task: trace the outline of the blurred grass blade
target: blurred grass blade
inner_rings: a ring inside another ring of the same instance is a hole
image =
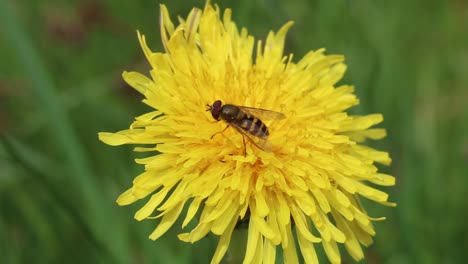
[[[6,38],[15,53],[18,65],[21,65],[23,73],[31,80],[33,92],[37,98],[37,102],[49,121],[50,128],[56,141],[51,143],[59,147],[64,156],[65,167],[69,168],[68,173],[63,175],[69,175],[71,181],[77,186],[80,193],[82,193],[84,214],[91,228],[98,238],[110,240],[112,236],[113,225],[112,221],[107,221],[106,216],[109,209],[104,206],[99,192],[84,150],[79,142],[71,122],[64,109],[58,96],[52,80],[31,39],[29,39],[25,31],[20,25],[18,18],[11,5],[4,0],[0,0],[0,18]],[[113,253],[124,256],[122,250],[114,248]],[[114,238],[113,243],[119,243],[119,240]]]
[[[56,175],[63,175],[63,168],[22,142],[11,136],[7,135],[1,140],[4,142],[5,152],[9,154],[12,163],[25,170],[27,176],[18,178],[16,177],[16,183],[10,183],[14,185],[22,186],[22,182],[39,182],[38,186],[44,186],[36,191],[45,193],[52,198],[53,202],[48,202],[46,211],[41,204],[41,199],[38,199],[37,195],[30,195],[29,190],[27,189],[14,190],[15,186],[5,186],[14,189],[9,191],[16,194],[10,199],[15,202],[12,206],[18,208],[25,220],[33,229],[31,233],[37,235],[40,239],[48,242],[40,245],[48,249],[42,254],[49,252],[49,256],[52,257],[63,234],[58,234],[51,231],[54,228],[64,223],[56,222],[54,226],[50,225],[50,220],[46,217],[51,211],[55,204],[59,205],[57,210],[66,212],[66,215],[70,217],[76,225],[80,227],[80,232],[93,244],[93,248],[102,256],[106,256],[113,261],[116,261],[111,253],[95,235],[96,235],[80,214],[81,205],[69,199],[70,191],[63,192],[63,185],[67,183],[66,179],[57,179]],[[29,179],[32,175],[35,179]]]
[[[58,164],[51,160],[47,157],[36,152],[24,143],[21,142],[12,136],[8,135],[4,135],[3,138],[4,143],[6,152],[10,154],[11,158],[19,161],[23,166],[23,167],[30,168],[40,175],[44,175],[46,178],[56,176],[59,168]]]
[[[62,147],[69,167],[76,177],[73,177],[80,185],[89,198],[97,197],[96,189],[93,185],[92,174],[84,152],[78,141],[71,123],[62,107],[54,86],[49,75],[46,70],[44,65],[39,57],[38,53],[33,46],[33,42],[28,38],[25,31],[20,26],[16,16],[11,8],[4,0],[0,0],[0,20],[4,27],[6,38],[14,49],[18,63],[23,67],[23,71],[33,84],[31,88],[37,97],[40,107],[48,118],[51,128],[52,133],[56,135],[56,144]],[[93,199],[94,203],[90,203],[90,205],[100,202]]]

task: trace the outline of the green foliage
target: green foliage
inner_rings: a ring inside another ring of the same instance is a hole
[[[120,208],[114,202],[117,196],[131,185],[132,179],[143,169],[131,161],[139,155],[131,152],[131,147],[108,147],[97,140],[97,132],[124,130],[134,117],[148,110],[140,101],[141,97],[122,81],[120,74],[124,69],[145,72],[149,69],[135,35],[136,28],[145,33],[152,49],[161,50],[157,25],[158,3],[154,1],[44,1],[28,3],[0,0],[0,141],[0,249],[0,263],[208,263],[216,245],[216,239],[209,237],[193,246],[177,241],[177,230],[172,230],[156,242],[146,239],[157,223],[153,221],[136,222],[131,216],[141,204]],[[329,54],[345,54],[349,68],[343,82],[355,85],[361,104],[352,110],[354,114],[383,113],[385,120],[382,126],[388,129],[389,137],[373,146],[390,151],[393,161],[391,168],[381,168],[397,177],[397,186],[389,189],[391,200],[399,203],[396,209],[367,204],[370,215],[387,217],[386,221],[376,223],[377,233],[375,244],[367,250],[367,263],[461,263],[467,260],[468,232],[466,225],[468,202],[465,194],[468,190],[468,60],[467,5],[462,1],[380,1],[244,0],[217,2],[222,7],[232,7],[234,20],[258,38],[264,38],[270,29],[277,29],[290,19],[296,22],[288,37],[286,50],[295,53],[296,60],[311,49],[326,47]],[[203,7],[204,1],[178,1],[166,1],[171,14],[185,16],[192,6]]]

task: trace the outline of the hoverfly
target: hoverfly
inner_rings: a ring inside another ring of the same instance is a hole
[[[218,121],[223,119],[228,125],[224,130],[215,134],[221,133],[231,125],[243,136],[244,148],[245,150],[245,143],[244,136],[252,143],[260,149],[267,152],[273,151],[271,145],[268,141],[269,132],[267,127],[260,118],[265,119],[282,119],[286,117],[284,114],[270,110],[227,104],[223,104],[220,100],[216,100],[212,105],[207,104],[207,111],[211,111],[213,118]]]

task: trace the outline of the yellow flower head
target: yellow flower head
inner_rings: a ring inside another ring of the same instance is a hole
[[[135,162],[145,165],[145,171],[133,181],[133,186],[118,198],[118,205],[127,205],[151,195],[148,202],[135,214],[135,219],[162,218],[150,238],[155,240],[163,235],[184,212],[183,229],[196,215],[199,223],[192,231],[178,235],[181,240],[192,243],[201,239],[211,232],[221,237],[211,262],[219,263],[226,252],[233,231],[239,221],[248,221],[248,237],[244,263],[275,263],[276,246],[282,245],[285,263],[297,263],[296,242],[306,263],[317,263],[314,243],[321,243],[330,261],[335,264],[341,261],[338,244],[343,244],[354,259],[363,259],[363,253],[360,244],[371,245],[374,232],[371,220],[359,203],[359,196],[387,205],[387,194],[365,184],[368,183],[389,186],[395,183],[394,177],[377,172],[374,162],[389,164],[391,160],[386,152],[381,152],[360,144],[367,138],[379,139],[385,136],[384,129],[368,129],[383,120],[382,115],[350,116],[344,111],[359,102],[349,85],[334,86],[342,77],[346,68],[340,55],[324,55],[324,50],[311,51],[296,63],[292,59],[293,55],[283,55],[285,35],[293,23],[287,23],[276,33],[270,32],[265,42],[254,40],[245,29],[239,30],[231,19],[231,10],[226,9],[221,18],[219,9],[207,3],[205,10],[193,9],[185,20],[179,19],[179,26],[174,25],[165,6],[161,6],[160,27],[164,52],[154,52],[149,49],[143,35],[138,34],[142,48],[151,66],[151,79],[137,72],[123,72],[123,79],[145,96],[144,102],[156,110],[136,118],[130,128],[116,133],[99,133],[99,139],[110,145],[133,144],[149,144],[153,146],[137,147],[135,151],[160,152]],[[219,99],[225,104],[265,109],[283,114],[285,118],[269,120],[255,115],[240,116],[238,122],[222,120],[217,123],[206,107]],[[260,137],[251,130],[268,128],[269,136],[262,139],[268,146],[253,143]],[[240,122],[250,119],[250,133]],[[227,124],[232,125],[223,131]]]

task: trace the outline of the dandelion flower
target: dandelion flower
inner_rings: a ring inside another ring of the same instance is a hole
[[[211,263],[219,263],[228,249],[232,234],[238,222],[248,222],[248,232],[244,263],[275,263],[277,245],[282,247],[285,263],[297,263],[302,259],[307,263],[318,263],[315,245],[321,244],[331,263],[339,263],[341,259],[338,244],[342,244],[356,261],[365,257],[361,245],[369,246],[375,233],[372,223],[376,218],[369,217],[360,204],[360,196],[391,207],[387,194],[368,185],[368,183],[385,186],[395,185],[394,177],[378,172],[375,163],[388,164],[392,161],[387,153],[362,145],[365,139],[379,139],[385,137],[385,130],[370,127],[381,122],[384,118],[379,114],[360,116],[349,115],[344,111],[359,103],[350,85],[335,85],[342,77],[346,68],[341,55],[324,55],[324,49],[309,52],[297,62],[293,62],[293,55],[283,55],[285,36],[292,23],[287,23],[276,32],[269,32],[265,42],[254,40],[243,27],[240,31],[231,19],[231,9],[226,9],[221,16],[219,8],[208,3],[203,10],[194,8],[185,19],[180,18],[177,26],[172,22],[165,6],[161,5],[160,28],[164,52],[154,52],[150,50],[143,35],[137,34],[145,55],[151,66],[150,78],[136,72],[123,72],[124,80],[146,98],[142,101],[154,110],[135,118],[129,129],[113,133],[99,133],[100,140],[110,145],[133,144],[145,144],[134,149],[139,152],[156,152],[146,158],[135,160],[146,168],[133,182],[133,186],[118,198],[118,205],[127,205],[145,198],[146,204],[134,215],[137,220],[160,218],[160,222],[150,236],[154,241],[162,236],[180,217],[184,217],[182,229],[195,218],[199,220],[195,228],[179,235],[182,241],[193,243],[212,233],[220,237]],[[284,114],[286,118],[280,120],[264,121],[270,132],[268,140],[272,150],[265,151],[248,141],[232,126],[224,130],[226,122],[216,122],[205,106],[217,100],[235,105],[266,109]],[[302,256],[296,254],[298,245]]]

